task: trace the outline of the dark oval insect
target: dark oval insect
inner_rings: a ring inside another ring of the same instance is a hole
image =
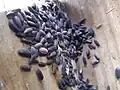
[[[40,24],[44,23],[41,17],[40,16],[35,14],[35,17],[42,23]],[[41,28],[43,29],[42,26]]]
[[[27,57],[31,57],[31,52],[27,49],[22,49],[18,51],[18,53],[20,56]]]
[[[29,16],[27,15],[26,17],[28,21],[35,22],[33,23],[38,24],[38,22],[37,18],[33,15]]]
[[[94,42],[97,47],[100,47],[100,43],[96,40],[94,38]]]
[[[31,15],[32,18],[35,23],[38,23],[39,22],[37,18],[36,19],[35,15]]]
[[[32,33],[34,36],[35,37],[37,35],[38,31],[34,30],[33,29]]]
[[[38,14],[39,13],[35,11],[32,7],[28,6],[28,10],[34,14]]]
[[[42,9],[45,10],[47,10],[47,6],[43,5],[42,4]]]
[[[40,12],[39,11],[38,5],[37,7],[35,3],[32,7],[36,12]]]
[[[86,82],[86,84],[90,83],[90,81],[87,77]]]
[[[23,37],[20,41],[23,43],[28,44],[26,45],[31,45],[36,44],[30,40],[28,40],[24,38]]]
[[[50,29],[51,34],[53,35],[57,33],[57,31],[53,30]]]
[[[41,17],[44,22],[47,22],[49,19],[45,16],[43,16]]]
[[[120,77],[120,67],[117,67],[115,70],[115,75],[118,80]]]
[[[84,25],[86,22],[86,18],[82,19],[79,23],[79,25]]]
[[[9,24],[10,29],[14,32],[16,33],[20,32],[20,30],[18,26],[14,23],[12,19],[10,19],[8,24]]]
[[[60,59],[59,58],[59,57],[55,59],[55,63],[58,65],[62,64],[61,63]]]
[[[47,55],[48,54],[48,50],[44,47],[41,47],[39,50],[40,53]]]
[[[16,35],[16,36],[20,38],[25,38],[25,34],[20,32],[18,32],[14,34]]]
[[[77,63],[78,62],[78,58],[75,58],[75,62]]]
[[[39,31],[36,35],[35,39],[37,40],[35,41],[40,41],[41,37],[41,33]]]
[[[44,23],[43,21],[41,28],[44,29],[46,25],[45,21]]]
[[[92,41],[90,40],[85,40],[84,43],[91,44],[92,44]]]
[[[46,41],[46,38],[43,37],[40,41],[40,43],[42,43],[44,45]]]
[[[55,44],[53,43],[45,42],[44,46],[48,49],[50,47],[51,47]],[[49,51],[50,50],[48,50],[48,51]]]
[[[61,81],[58,81],[57,84],[60,89],[63,90],[64,86],[63,86]]]
[[[94,66],[100,62],[95,58],[93,58],[92,61],[92,65]]]
[[[31,66],[29,65],[21,65],[20,67],[21,71],[30,72],[31,70]]]
[[[11,11],[10,11],[6,13],[6,15],[8,19],[12,19],[15,15],[15,12]]]
[[[88,44],[88,46],[92,51],[92,49],[96,49],[96,47],[94,45],[90,44]]]
[[[36,54],[34,53],[38,53],[38,51],[35,47],[31,46],[30,49],[31,55]]]
[[[87,53],[86,51],[86,55],[87,59],[90,59],[91,55],[90,57],[90,51],[89,49]]]
[[[93,29],[91,28],[88,29],[88,34],[93,37],[95,36],[95,33]]]
[[[29,26],[38,28],[39,26],[39,25],[31,21],[27,21],[27,22]]]
[[[94,55],[95,59],[98,59],[96,60],[100,61],[100,59],[95,53]]]
[[[61,80],[62,85],[65,86],[66,84],[63,78]]]
[[[50,59],[55,58],[57,54],[54,50],[53,52],[48,55],[47,58]]]
[[[44,45],[41,43],[37,43],[33,46],[37,49],[38,49]]]
[[[17,12],[18,17],[20,18],[22,24],[24,21],[24,19],[21,13],[19,12]]]
[[[48,48],[48,50],[49,52],[54,51],[56,51],[58,48],[58,46],[52,46]]]
[[[60,42],[59,45],[61,49],[62,47],[63,51],[66,47],[64,43],[65,42]]]
[[[80,69],[79,73],[78,71],[78,79],[81,80],[83,79],[83,69]]]
[[[51,32],[51,29],[52,28],[45,27],[45,33],[47,33]],[[53,33],[51,33],[51,34],[52,34]]]
[[[36,72],[37,77],[40,81],[44,79],[43,73],[42,73],[40,69],[39,68]]]
[[[27,22],[26,13],[25,15],[24,11],[21,11],[20,13],[22,16],[25,22],[26,20]]]
[[[86,26],[82,26],[78,28],[85,30],[84,31],[88,28]],[[92,36],[91,33],[90,35]]]
[[[24,21],[23,23],[23,27],[24,29],[29,28],[29,26],[27,22],[28,21]]]
[[[24,34],[32,33],[33,29],[31,28],[27,28],[24,30]]]
[[[47,60],[46,65],[50,65],[53,64],[54,61],[52,60]]]
[[[89,88],[89,90],[96,90],[96,87],[92,86],[94,87]]]
[[[45,67],[46,65],[47,64],[43,62],[39,62],[38,66],[39,64],[39,67]]]
[[[14,16],[13,21],[20,29],[24,29],[22,27],[22,23],[19,17],[18,16]]]
[[[51,39],[52,37],[51,33],[49,33],[46,35],[46,39]]]
[[[110,86],[108,84],[107,89],[108,90],[110,90]]]
[[[33,22],[34,22],[31,16],[27,15],[26,16],[27,20]]]
[[[39,31],[41,36],[45,36],[47,34],[42,30]]]
[[[26,10],[23,12],[27,15],[31,16],[31,12],[30,12]]]

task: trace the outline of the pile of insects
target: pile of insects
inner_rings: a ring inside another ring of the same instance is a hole
[[[86,79],[84,78],[83,71],[81,68],[79,71],[76,65],[77,64],[79,60],[83,60],[84,67],[87,67],[87,60],[90,59],[91,61],[92,66],[94,67],[100,62],[100,58],[95,54],[91,54],[91,51],[94,50],[100,46],[99,42],[96,40],[96,36],[94,31],[92,28],[88,28],[85,24],[86,23],[86,19],[79,20],[81,21],[77,23],[71,23],[73,22],[69,19],[67,14],[57,5],[55,1],[46,1],[45,4],[44,4],[40,6],[35,4],[31,6],[28,6],[27,9],[17,9],[7,12],[6,16],[7,16],[9,23],[8,23],[10,28],[14,33],[17,37],[19,37],[21,42],[27,45],[28,46],[24,48],[19,50],[18,53],[20,56],[28,58],[27,59],[27,64],[22,65],[20,66],[20,70],[26,72],[30,72],[33,64],[39,66],[38,70],[36,72],[37,77],[41,82],[44,78],[44,76],[42,72],[39,68],[43,68],[50,65],[55,64],[60,68],[59,70],[61,75],[61,79],[58,82],[58,86],[60,90],[66,90],[68,86],[69,87],[76,88],[76,90],[97,90],[95,86],[91,84],[88,78]],[[38,57],[45,57],[47,58],[47,62],[38,61]],[[84,49],[88,49],[85,52]],[[78,57],[81,57],[81,59],[78,59]],[[85,53],[85,55],[82,54]]]

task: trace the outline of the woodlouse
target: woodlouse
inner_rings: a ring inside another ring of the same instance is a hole
[[[18,16],[14,16],[13,20],[16,25],[20,28],[22,28],[22,24],[20,18]]]
[[[83,19],[79,22],[80,25],[84,25],[86,23],[86,19],[85,18]]]
[[[44,79],[43,73],[42,73],[40,69],[39,68],[36,72],[37,77],[40,81]]]
[[[93,45],[91,44],[90,44],[88,44],[88,47],[92,50],[97,48]]]
[[[31,57],[31,52],[27,49],[22,49],[18,51],[18,53],[20,56],[27,57]]]
[[[46,48],[42,47],[39,49],[40,54],[41,53],[44,54],[48,54],[48,50]]]
[[[20,32],[20,30],[18,26],[14,23],[12,19],[8,21],[10,22],[8,23],[11,30],[16,33]]]
[[[110,90],[110,86],[108,84],[107,89],[108,90]]]
[[[85,57],[83,55],[82,60],[85,67],[87,66],[87,61]]]
[[[115,75],[118,80],[120,77],[120,67],[117,67],[115,70]]]
[[[91,28],[89,28],[88,31],[89,35],[93,37],[95,36],[95,33],[93,29]]]
[[[50,65],[53,64],[54,61],[52,60],[47,60],[46,65]]]
[[[42,62],[40,62],[38,63],[39,67],[45,67],[46,65],[46,63]]]
[[[96,40],[94,38],[94,42],[97,47],[100,47],[100,43]]]
[[[21,65],[20,68],[22,71],[29,72],[31,71],[31,66],[29,65]]]
[[[89,49],[86,53],[87,60],[88,58],[89,60],[91,56],[90,55],[90,51]]]

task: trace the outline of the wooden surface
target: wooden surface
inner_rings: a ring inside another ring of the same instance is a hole
[[[85,74],[91,81],[93,84],[98,85],[98,90],[106,90],[106,85],[110,85],[111,90],[120,90],[120,80],[115,79],[114,71],[117,66],[120,66],[120,16],[119,18],[120,13],[119,8],[120,10],[120,0],[64,0],[65,4],[67,1],[67,5],[66,8],[70,18],[75,22],[76,22],[85,17],[87,18],[87,25],[94,28],[99,25],[100,25],[101,23],[102,27],[98,29],[95,29],[96,33],[96,37],[99,41],[101,43],[101,47],[97,50],[97,52],[101,58],[101,62],[100,63],[97,67],[93,69],[90,64],[89,64],[88,68],[84,68]],[[56,83],[56,77],[55,77],[51,74],[51,70],[50,67],[41,68],[42,71],[45,76],[45,80],[41,82],[38,81],[36,76],[35,73],[37,67],[33,66],[32,72],[26,73],[24,73],[19,70],[19,66],[24,63],[25,63],[26,58],[21,58],[23,57],[18,56],[17,51],[23,47],[19,40],[8,27],[7,23],[8,23],[4,13],[1,13],[0,16],[0,80],[4,80],[4,86],[3,90],[58,90]],[[40,58],[40,60],[44,61],[44,58]]]

